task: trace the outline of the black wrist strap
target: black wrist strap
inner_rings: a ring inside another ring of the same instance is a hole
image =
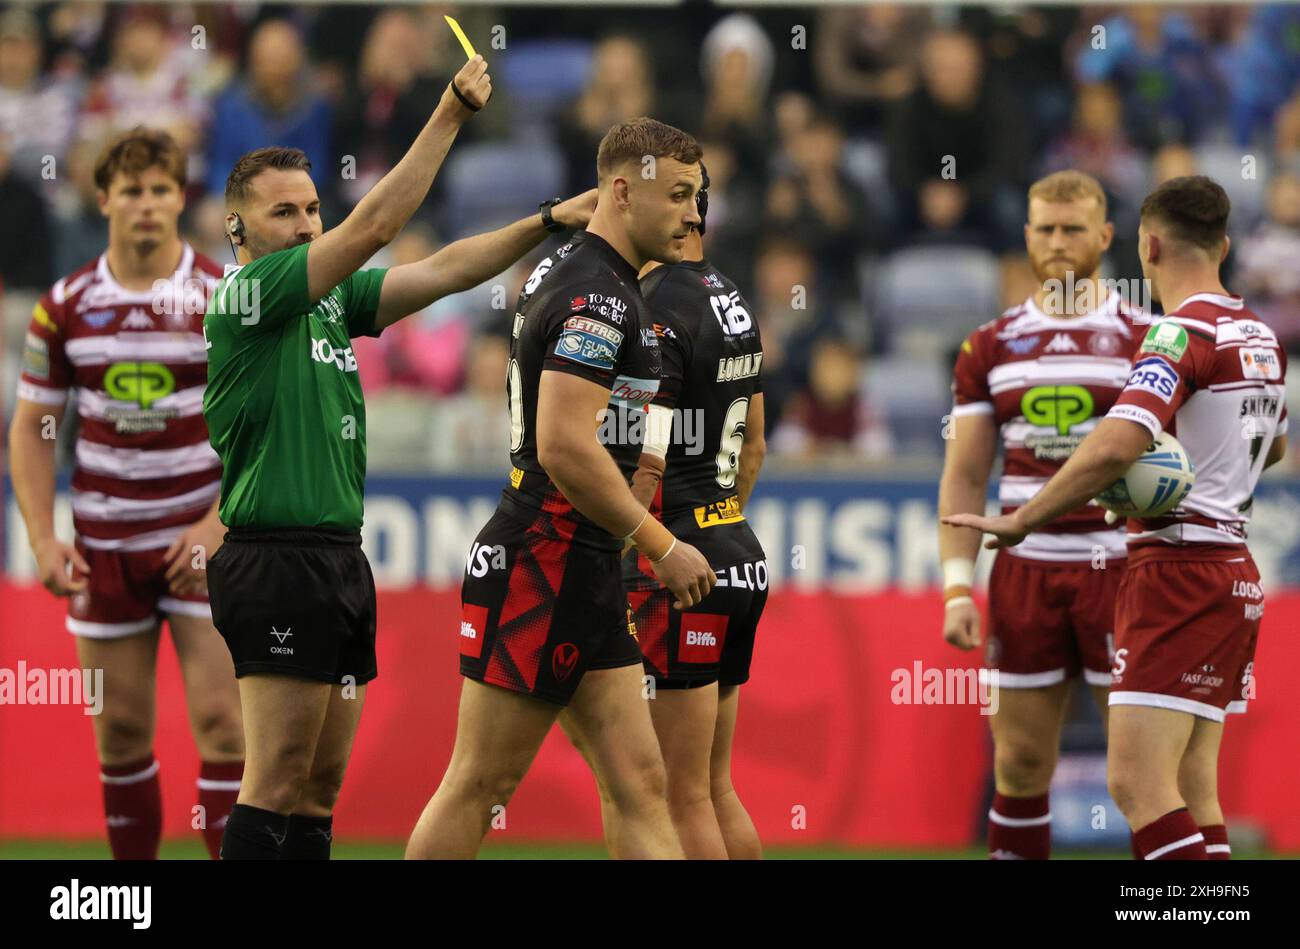
[[[552,214],[552,208],[563,199],[555,198],[549,201],[543,202],[539,205],[539,210],[541,214],[543,225],[546,231],[553,233],[557,233],[566,229],[564,225],[554,220]]]
[[[473,105],[462,92],[458,88],[453,79],[450,83],[450,86],[457,99],[467,108],[473,112],[479,112],[481,107]]]

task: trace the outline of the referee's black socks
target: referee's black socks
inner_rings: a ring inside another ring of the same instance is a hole
[[[251,806],[237,803],[232,808],[226,824],[220,850],[221,860],[280,860],[290,828],[290,816]]]
[[[331,854],[332,832],[332,816],[317,817],[294,814],[288,818],[288,832],[280,851],[280,860],[329,860]]]

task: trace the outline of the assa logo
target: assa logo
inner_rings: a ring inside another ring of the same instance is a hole
[[[678,656],[678,661],[685,663],[714,664],[719,663],[727,627],[728,619],[727,615],[686,613],[682,617]]]
[[[1155,395],[1166,403],[1170,403],[1180,380],[1178,373],[1163,359],[1158,357],[1146,357],[1135,364],[1127,384],[1127,389],[1144,391]]]

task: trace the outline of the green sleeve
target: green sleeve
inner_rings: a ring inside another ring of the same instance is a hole
[[[346,310],[350,337],[369,336],[378,337],[383,329],[376,329],[375,322],[379,307],[382,284],[387,273],[387,268],[376,268],[358,271],[345,280],[342,287],[346,295]]]
[[[307,259],[308,244],[301,244],[294,247],[268,254],[243,266],[221,282],[211,302],[210,313],[231,318],[226,321],[234,332],[261,332],[279,327],[286,322],[309,312],[314,302],[308,298]]]

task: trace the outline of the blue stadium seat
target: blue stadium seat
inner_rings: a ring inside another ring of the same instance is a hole
[[[1271,170],[1270,156],[1261,149],[1245,150],[1231,143],[1210,142],[1197,147],[1195,153],[1199,172],[1215,180],[1223,187],[1231,202],[1230,228],[1235,234],[1251,230],[1264,213]],[[1254,159],[1254,178],[1243,178],[1243,159],[1249,153]]]
[[[456,147],[449,155],[446,168],[447,200],[440,213],[440,230],[451,240],[493,228],[525,216],[536,210],[538,202],[548,196],[560,195],[564,186],[565,170],[563,157],[554,146],[544,141],[520,141],[479,143]]]
[[[917,355],[942,351],[954,345],[976,326],[996,316],[1000,311],[1000,277],[997,259],[991,252],[978,247],[956,246],[924,246],[903,249],[888,256],[880,264],[875,274],[874,312],[877,324],[891,341],[890,349],[896,352]]]
[[[493,68],[494,75],[499,77],[503,91],[508,94],[512,109],[512,116],[517,124],[548,124],[554,113],[576,98],[586,84],[591,67],[592,47],[587,41],[552,39],[512,43],[508,51]]]
[[[943,417],[951,410],[950,375],[936,355],[928,358],[892,356],[872,360],[865,369],[864,390],[868,398],[885,416],[895,440],[897,453],[901,456],[941,456],[943,449],[942,433]]]

